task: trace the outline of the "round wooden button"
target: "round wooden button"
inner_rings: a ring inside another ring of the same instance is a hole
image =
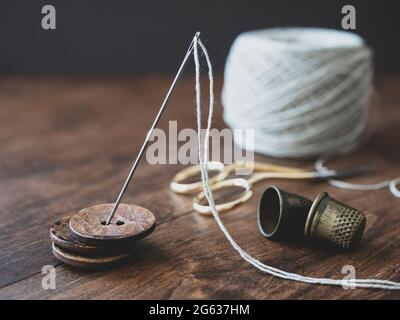
[[[126,250],[128,246],[123,246],[119,245],[115,247],[116,246],[97,246],[91,245],[81,241],[71,230],[69,224],[70,218],[69,216],[56,221],[50,229],[50,237],[53,242],[58,246],[65,249],[75,252],[82,253],[96,253],[100,254],[107,255],[111,253],[115,254]]]
[[[121,203],[118,208],[110,224],[106,224],[107,219],[112,209],[113,203],[107,204],[100,204],[80,210],[77,214],[73,215],[70,220],[70,227],[73,233],[83,242],[96,245],[104,245],[104,243],[119,242],[117,243],[135,240],[145,237],[154,230],[156,223],[154,215],[148,210],[142,207],[134,205]]]
[[[50,237],[53,242],[59,247],[73,251],[82,252],[94,252],[98,251],[100,247],[90,245],[86,244],[78,239],[76,235],[72,232],[69,226],[70,217],[66,217],[61,219],[54,223],[50,230]]]
[[[85,254],[77,254],[67,250],[60,247],[56,244],[52,242],[52,250],[53,254],[57,259],[66,264],[74,267],[91,269],[102,268],[110,267],[115,266],[124,262],[130,258],[134,252],[135,244],[132,244],[133,248],[126,252],[108,256],[100,256]]]

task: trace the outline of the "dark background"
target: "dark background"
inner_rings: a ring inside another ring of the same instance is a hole
[[[377,70],[384,72],[393,72],[400,71],[400,14],[399,5],[393,0],[366,0],[350,1],[328,0],[281,0],[277,1],[211,0],[192,1],[164,0],[137,1],[127,0],[49,0],[45,1],[31,0],[1,0],[0,5],[0,37],[1,41],[0,62],[0,73],[41,73],[45,74],[86,73],[102,74],[115,73],[144,73],[171,72],[175,71],[195,31],[202,31],[202,40],[206,42],[216,69],[221,71],[230,46],[235,36],[243,31],[261,28],[283,26],[316,26],[340,29],[342,16],[341,9],[345,4],[355,5],[357,13],[357,30],[375,50]],[[42,30],[41,25],[42,14],[41,9],[44,4],[53,4],[57,11],[57,30]]]

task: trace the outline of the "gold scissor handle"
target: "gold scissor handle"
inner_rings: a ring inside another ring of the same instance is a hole
[[[235,178],[221,181],[215,183],[210,186],[211,190],[213,191],[221,189],[228,187],[240,187],[244,189],[243,194],[238,198],[234,200],[220,204],[216,204],[215,206],[218,212],[221,213],[227,211],[240,204],[245,202],[250,199],[253,193],[250,185],[248,181],[242,178]],[[206,215],[211,215],[212,213],[209,205],[203,205],[199,203],[206,197],[204,191],[194,197],[193,202],[193,206],[194,210],[201,214]]]
[[[241,161],[233,164],[227,165],[227,169],[228,167],[231,173],[234,169],[246,168],[250,168],[254,170],[252,171],[259,172],[300,172],[305,171],[305,169],[296,167],[282,166],[277,165],[268,163],[258,162],[249,162]]]
[[[241,162],[225,165],[223,163],[215,161],[210,161],[207,165],[208,171],[217,171],[217,174],[209,179],[209,183],[212,184],[224,180],[236,169],[250,168],[259,172],[301,172],[305,169],[291,167],[281,166],[266,163],[256,162]],[[175,192],[181,194],[189,194],[203,191],[202,181],[198,181],[191,183],[185,183],[184,181],[192,177],[200,174],[200,167],[199,164],[189,167],[182,170],[175,175],[169,187]]]
[[[305,169],[280,166],[256,162],[252,163],[237,163],[226,165],[222,163],[213,161],[208,163],[207,170],[219,172],[208,180],[212,191],[230,187],[239,187],[244,190],[242,195],[237,199],[220,204],[216,204],[216,209],[220,212],[228,211],[234,207],[245,202],[250,199],[253,193],[251,189],[252,185],[258,182],[269,179],[326,179],[338,176],[346,176],[359,174],[369,169],[364,166],[358,166],[346,169],[338,170],[329,170],[324,172],[314,171],[306,171]],[[200,202],[206,197],[203,188],[202,181],[191,183],[184,183],[185,180],[195,175],[200,173],[200,166],[196,165],[187,168],[177,173],[173,179],[171,185],[171,189],[175,192],[184,194],[203,191],[193,198],[193,206],[194,210],[203,215],[210,215],[211,211],[209,205],[202,205]],[[237,168],[245,168],[254,168],[254,171],[258,171],[250,176],[247,180],[242,178],[226,179],[233,170]]]
[[[219,213],[230,210],[236,206],[247,202],[251,197],[253,193],[251,189],[253,184],[259,181],[271,178],[284,179],[311,179],[316,177],[316,172],[260,172],[254,174],[247,180],[242,178],[228,179],[211,184],[211,190],[214,191],[229,187],[239,187],[244,189],[242,195],[236,199],[220,204],[216,204],[216,208]],[[201,205],[200,203],[205,197],[204,191],[193,197],[193,206],[194,210],[203,215],[211,215],[211,210],[209,204]]]
[[[188,179],[201,173],[200,169],[200,165],[196,165],[189,167],[182,170],[175,175],[169,187],[175,192],[181,194],[188,194],[202,191],[203,189],[202,181],[198,181],[191,183],[182,182]],[[209,183],[212,184],[223,180],[229,175],[229,171],[225,167],[224,163],[213,161],[207,162],[207,171],[217,171],[218,173],[214,176],[209,179]]]

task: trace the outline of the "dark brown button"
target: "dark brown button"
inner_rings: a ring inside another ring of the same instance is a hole
[[[74,267],[91,269],[112,267],[120,264],[128,260],[132,255],[134,251],[135,244],[133,243],[131,248],[127,251],[123,253],[116,254],[108,256],[99,256],[92,254],[87,254],[81,253],[79,255],[70,251],[63,249],[56,244],[52,242],[52,247],[53,255],[59,260],[66,264]]]
[[[117,247],[111,246],[97,246],[91,245],[81,241],[71,230],[69,225],[70,217],[66,217],[61,219],[54,223],[50,230],[50,237],[53,242],[58,246],[64,249],[79,253],[96,253],[106,255],[112,253],[116,254],[125,250],[127,246],[122,246],[118,245]]]
[[[65,249],[73,251],[82,252],[97,252],[99,247],[93,246],[86,244],[78,239],[76,235],[72,232],[69,226],[70,217],[66,217],[61,219],[54,223],[50,230],[50,237],[53,242],[58,246]]]
[[[142,207],[134,205],[121,203],[118,208],[110,224],[105,224],[114,204],[110,203],[108,204],[100,204],[80,210],[77,214],[73,215],[70,220],[70,227],[73,233],[82,241],[86,243],[99,246],[108,243],[120,243],[139,239],[144,237],[151,233],[155,228],[156,222],[154,215],[148,210]]]

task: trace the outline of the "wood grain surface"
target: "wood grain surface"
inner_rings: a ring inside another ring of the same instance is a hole
[[[56,220],[85,207],[114,200],[169,85],[171,77],[146,76],[140,77],[19,77],[3,76],[0,80],[0,299],[183,299],[188,298],[215,299],[400,299],[399,292],[363,289],[347,290],[340,287],[312,285],[282,280],[263,273],[247,263],[233,250],[212,218],[201,217],[191,210],[191,198],[174,194],[168,187],[174,174],[184,167],[179,165],[152,165],[142,162],[123,201],[148,208],[156,215],[157,228],[151,235],[140,241],[134,258],[127,264],[114,269],[96,272],[74,270],[58,262],[52,255],[48,229]],[[248,203],[224,214],[223,221],[238,243],[253,256],[272,266],[309,276],[343,278],[342,266],[354,265],[357,278],[376,278],[400,281],[400,199],[395,199],[387,189],[371,192],[338,190],[323,182],[270,181],[256,185],[254,197]],[[256,224],[256,208],[262,191],[270,184],[313,199],[322,190],[339,200],[363,211],[367,217],[366,234],[357,250],[344,253],[322,246],[299,243],[274,242],[261,237]],[[374,114],[375,131],[367,145],[351,157],[336,160],[332,165],[341,166],[372,160],[376,168],[370,175],[351,179],[361,183],[372,183],[400,175],[400,76],[378,77],[377,86],[381,104]],[[193,78],[187,74],[179,83],[161,123],[162,128],[167,128],[169,120],[178,120],[178,129],[195,127]],[[56,266],[56,290],[42,289],[42,268],[46,265]],[[312,168],[312,162],[276,160],[258,156],[257,160]],[[216,128],[223,128],[222,109],[218,100],[215,124]],[[218,97],[223,82],[219,79],[216,90]]]

